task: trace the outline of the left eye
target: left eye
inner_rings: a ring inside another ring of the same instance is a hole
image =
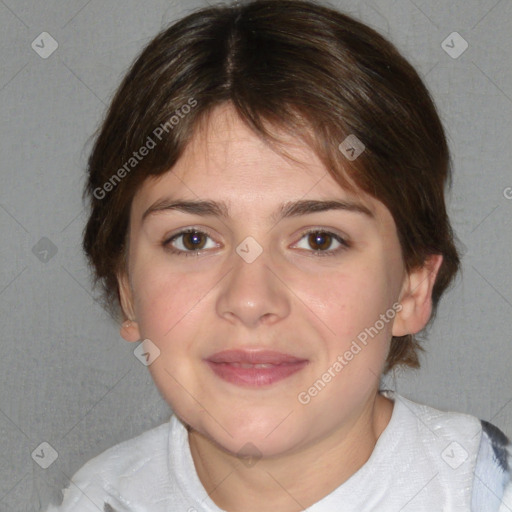
[[[317,230],[304,233],[301,239],[305,241],[306,247],[296,244],[296,247],[303,249],[309,250],[313,249],[314,253],[325,253],[330,254],[338,252],[342,248],[348,247],[347,242],[337,234],[325,231]],[[332,244],[338,244],[333,249]]]

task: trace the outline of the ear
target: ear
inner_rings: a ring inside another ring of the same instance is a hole
[[[429,256],[423,265],[412,271],[406,275],[401,292],[399,301],[403,308],[397,314],[394,321],[392,332],[393,336],[403,336],[409,334],[414,334],[422,330],[427,324],[432,312],[432,291],[440,267],[443,259],[442,255],[436,254]]]
[[[133,306],[133,295],[127,274],[124,272],[117,276],[121,306],[124,314],[127,318],[121,325],[120,330],[120,334],[127,342],[135,342],[140,340],[141,338],[139,327],[136,321]]]

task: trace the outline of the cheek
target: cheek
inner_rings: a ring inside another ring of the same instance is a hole
[[[359,334],[362,330],[373,325],[386,310],[391,307],[393,300],[383,269],[379,270],[379,266],[376,262],[372,265],[356,267],[314,280],[313,284],[304,288],[309,300],[310,307],[322,318],[329,329],[335,333],[338,339],[350,340]]]
[[[151,265],[134,272],[133,282],[135,298],[135,309],[141,333],[144,337],[154,340],[157,345],[162,343],[167,339],[179,336],[181,326],[187,323],[186,317],[194,314],[194,310],[201,307],[201,302],[215,285],[203,275],[178,273],[155,265]]]

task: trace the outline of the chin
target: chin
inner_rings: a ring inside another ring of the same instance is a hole
[[[278,456],[292,449],[300,442],[297,438],[297,432],[293,432],[281,425],[283,418],[279,417],[268,422],[261,423],[261,418],[258,424],[241,425],[234,422],[232,428],[228,425],[223,429],[216,424],[212,430],[208,428],[205,433],[199,429],[199,433],[207,437],[224,450],[233,455],[244,457],[261,458],[266,458]]]
[[[226,440],[227,445],[219,445],[226,451],[232,455],[241,458],[243,462],[249,460],[248,466],[260,459],[264,459],[277,457],[286,453],[294,447],[290,438],[286,439],[286,444],[284,438],[277,438],[271,441],[262,434],[261,438],[257,438],[249,436],[239,438],[238,442],[232,439]]]

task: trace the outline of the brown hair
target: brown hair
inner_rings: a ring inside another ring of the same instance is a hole
[[[121,319],[117,274],[126,269],[126,247],[131,203],[135,193],[147,177],[168,172],[178,159],[197,128],[217,106],[229,101],[252,130],[269,143],[279,142],[266,125],[281,127],[308,143],[340,185],[352,190],[357,187],[381,201],[390,210],[396,225],[407,271],[422,265],[430,254],[443,254],[443,261],[433,289],[433,310],[459,268],[459,259],[445,205],[444,188],[450,181],[450,157],[443,128],[428,91],[415,70],[393,45],[371,28],[333,9],[305,0],[255,0],[239,5],[222,5],[200,9],[173,24],[154,38],[142,52],[126,75],[113,99],[88,161],[88,179],[84,192],[90,203],[90,216],[83,234],[83,248],[94,271],[94,285],[101,281],[104,305],[116,319]],[[398,363],[418,368],[418,343],[413,335],[393,337],[385,372]],[[338,147],[348,135],[355,135],[366,147],[357,159],[351,161]]]

